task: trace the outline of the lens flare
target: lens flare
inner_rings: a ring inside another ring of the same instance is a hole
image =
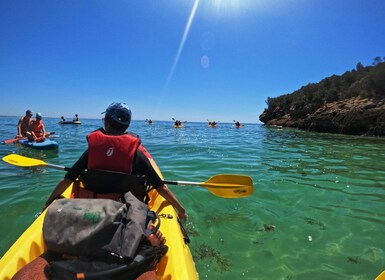
[[[202,68],[207,69],[210,65],[210,60],[208,56],[204,55],[205,56],[202,56],[201,60],[201,64]]]
[[[168,88],[168,86],[174,74],[174,72],[176,68],[185,44],[188,34],[194,18],[199,2],[199,0],[195,0],[192,10],[189,17],[188,21],[184,30],[183,36],[179,45],[179,47],[176,55],[170,72],[168,76],[166,84],[166,88]]]

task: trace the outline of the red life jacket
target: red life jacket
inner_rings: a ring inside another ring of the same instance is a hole
[[[36,137],[40,137],[44,135],[43,134],[42,132],[43,126],[42,121],[38,122],[37,120],[33,121],[32,122],[32,129]]]
[[[96,130],[88,135],[88,169],[92,170],[93,169],[105,170],[132,174],[133,162],[137,150],[140,144],[140,139],[136,136],[128,133],[120,135],[107,135],[101,130]]]

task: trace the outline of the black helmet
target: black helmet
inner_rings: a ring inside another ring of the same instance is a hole
[[[128,125],[129,127],[131,120],[131,111],[128,106],[124,103],[119,102],[115,102],[111,104],[110,104],[104,113],[105,113],[106,116],[123,125]]]

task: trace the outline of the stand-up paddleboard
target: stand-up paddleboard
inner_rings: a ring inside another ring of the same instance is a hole
[[[28,140],[18,140],[18,143],[26,147],[27,147],[39,150],[49,150],[58,149],[58,145],[59,146],[57,142],[46,138],[44,141],[40,142],[31,142]]]

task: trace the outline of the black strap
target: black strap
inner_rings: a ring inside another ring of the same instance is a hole
[[[147,182],[147,178],[144,176],[137,176],[119,172],[115,172],[103,170],[86,170],[81,173],[80,177],[86,188],[97,193],[119,193],[123,194],[130,191],[136,196],[141,193],[142,196],[145,196],[146,190],[148,185]]]
[[[159,229],[161,224],[161,221],[157,213],[153,211],[148,211],[147,215],[146,224],[145,235],[147,236],[151,234],[155,234]],[[155,226],[151,229],[150,228],[149,230],[147,225],[149,224],[150,220],[154,226],[156,219],[157,221],[157,222]]]

